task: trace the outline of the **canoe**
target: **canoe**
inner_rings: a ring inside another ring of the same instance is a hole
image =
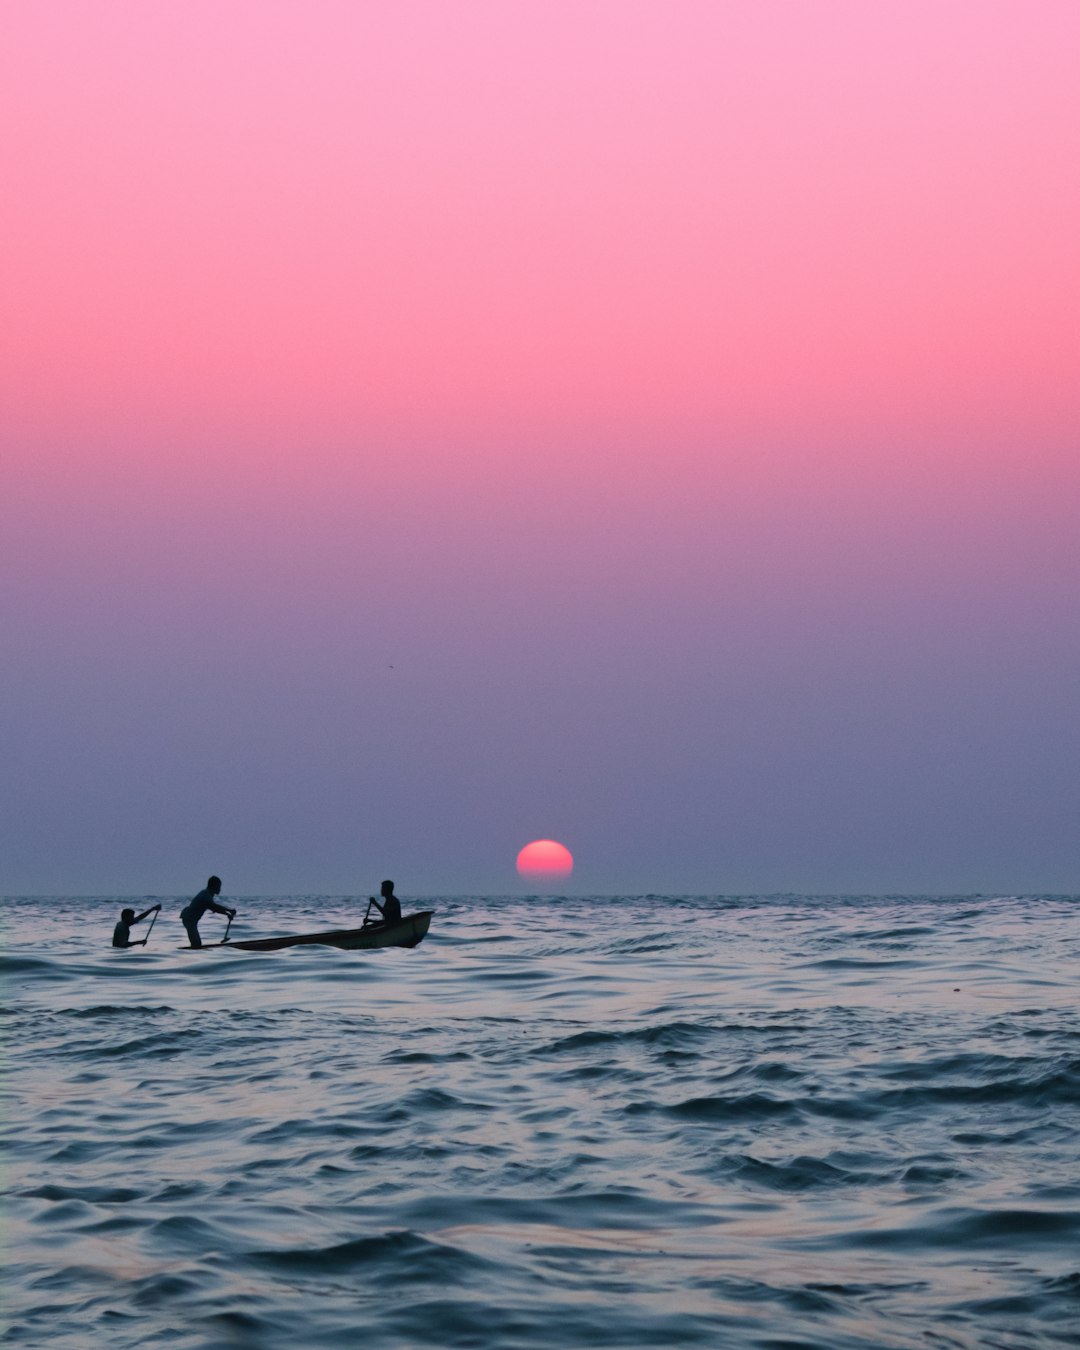
[[[333,930],[317,933],[253,939],[234,939],[218,944],[246,951],[274,951],[301,945],[326,945],[346,950],[360,950],[391,947],[416,947],[428,932],[433,911],[421,911],[401,918],[393,923],[378,922],[351,929]]]

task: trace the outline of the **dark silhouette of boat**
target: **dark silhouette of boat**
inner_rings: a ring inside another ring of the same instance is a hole
[[[416,947],[428,932],[433,911],[421,911],[402,917],[399,921],[370,923],[357,928],[325,931],[325,932],[253,939],[240,939],[228,940],[214,945],[250,951],[274,951],[301,945],[327,945],[346,950],[362,950],[392,947]]]

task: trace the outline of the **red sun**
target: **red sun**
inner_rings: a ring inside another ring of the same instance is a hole
[[[565,846],[553,840],[543,839],[533,841],[522,848],[517,857],[517,871],[522,878],[536,882],[545,882],[569,877],[573,869],[573,856]]]

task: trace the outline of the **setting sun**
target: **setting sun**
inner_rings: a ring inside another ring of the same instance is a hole
[[[542,839],[531,842],[520,850],[516,862],[518,873],[522,878],[533,881],[547,881],[568,878],[572,872],[574,863],[572,854],[565,846],[553,840]]]

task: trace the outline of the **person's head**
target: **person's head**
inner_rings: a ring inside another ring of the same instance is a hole
[[[121,919],[125,924],[131,924],[135,918],[135,911],[131,908],[126,908],[122,910]]]
[[[221,879],[214,874],[208,878],[207,888],[213,895],[217,895],[221,892],[222,886]]]
[[[392,880],[384,880],[381,885],[381,895],[385,898],[393,896],[394,884]]]

